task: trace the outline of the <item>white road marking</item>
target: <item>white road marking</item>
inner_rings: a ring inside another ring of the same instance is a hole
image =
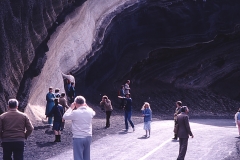
[[[157,147],[151,151],[141,158],[138,160],[144,160],[158,150],[165,145],[171,141],[173,140],[171,139],[168,140],[162,143]]]

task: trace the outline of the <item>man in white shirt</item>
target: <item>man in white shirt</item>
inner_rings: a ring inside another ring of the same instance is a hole
[[[77,96],[74,100],[69,109],[64,113],[63,118],[65,120],[72,120],[72,124],[73,142],[73,150],[74,160],[90,160],[90,146],[92,139],[92,119],[95,115],[95,111],[86,104],[86,99],[82,96]]]

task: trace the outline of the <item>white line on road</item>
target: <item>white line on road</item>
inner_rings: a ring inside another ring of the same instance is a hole
[[[172,140],[173,139],[170,139],[162,143],[157,147],[151,151],[141,158],[138,160],[144,160],[155,152],[166,144]]]

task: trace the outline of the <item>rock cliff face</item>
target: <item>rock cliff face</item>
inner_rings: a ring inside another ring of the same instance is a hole
[[[26,0],[12,1],[2,0],[0,4],[1,39],[0,48],[1,53],[0,66],[0,94],[1,110],[5,112],[5,105],[7,100],[12,97],[17,97],[21,102],[22,110],[27,106],[26,112],[34,114],[39,111],[40,118],[44,114],[45,96],[49,86],[57,87],[63,90],[61,72],[73,71],[77,81],[76,85],[77,93],[84,95],[93,103],[97,103],[100,99],[102,94],[107,94],[114,101],[120,86],[127,79],[131,80],[131,91],[136,110],[140,109],[143,102],[148,101],[155,109],[165,113],[172,112],[175,100],[182,100],[184,104],[190,106],[195,114],[206,112],[216,114],[220,112],[234,113],[239,104],[239,84],[240,74],[239,70],[240,34],[240,2],[236,0],[229,1],[225,0],[212,0],[207,2],[186,0],[89,0],[82,4],[83,1],[52,0],[44,1]],[[70,14],[64,20],[65,15],[75,10]],[[75,9],[78,4],[82,6]]]
[[[0,32],[1,34],[0,51],[1,56],[0,61],[0,102],[1,104],[0,113],[6,110],[6,103],[9,98],[18,98],[20,101],[20,106],[22,110],[27,104],[32,79],[41,73],[41,70],[47,58],[45,52],[48,51],[47,41],[58,25],[64,21],[64,17],[76,7],[82,4],[83,0],[74,1],[70,0],[44,0],[40,1],[34,0],[2,0],[0,3]]]

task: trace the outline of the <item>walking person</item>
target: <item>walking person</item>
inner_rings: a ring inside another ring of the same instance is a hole
[[[52,115],[49,115],[49,113],[52,109],[54,105],[54,103],[55,95],[51,92],[53,92],[53,88],[51,87],[49,87],[49,91],[46,96],[46,100],[47,102],[46,107],[45,114],[48,119],[48,124],[52,126],[53,125],[52,122]],[[48,114],[48,118],[47,116]]]
[[[184,160],[186,154],[188,143],[189,134],[192,138],[194,137],[191,131],[189,122],[189,118],[187,114],[189,111],[186,105],[181,108],[181,113],[177,115],[177,117],[178,129],[177,134],[179,138],[179,154],[177,160]]]
[[[238,129],[239,133],[239,137],[240,135],[240,108],[239,108],[237,113],[235,115],[235,119],[236,125]]]
[[[150,104],[147,102],[145,102],[144,105],[143,105],[141,110],[144,118],[144,129],[146,132],[145,138],[146,137],[147,139],[147,137],[149,138],[150,137],[151,125],[152,115],[152,111],[150,107]],[[148,133],[150,134],[147,134]]]
[[[124,110],[125,126],[125,131],[127,132],[129,128],[128,123],[129,122],[133,130],[134,133],[135,130],[134,125],[131,119],[132,113],[132,98],[130,97],[130,93],[125,95],[127,96],[125,97],[120,97],[119,95],[119,98],[121,98],[125,100],[126,102],[125,107],[124,105]]]
[[[3,160],[11,160],[13,154],[13,159],[16,160],[23,160],[24,144],[24,142],[29,136],[32,132],[34,128],[26,114],[22,113],[23,112],[18,111],[18,101],[15,99],[9,99],[8,104],[8,111],[0,115],[0,137],[2,142],[3,152]]]
[[[174,128],[178,126],[176,126],[177,124],[177,115],[181,113],[182,102],[181,101],[177,101],[176,103],[176,107],[174,115]],[[177,133],[174,133],[174,137],[171,139],[176,140],[177,140],[178,136],[177,137]]]
[[[66,120],[72,120],[72,124],[73,144],[73,150],[74,160],[90,160],[90,146],[92,139],[92,119],[95,115],[95,111],[86,104],[86,99],[82,96],[77,96],[74,100],[69,109],[64,113],[63,118]]]
[[[111,100],[109,99],[108,98],[105,94],[102,98],[102,102],[101,100],[100,105],[101,106],[103,107],[106,114],[106,124],[105,128],[109,128],[110,126],[110,117],[113,110],[113,108],[111,104]]]
[[[51,111],[49,112],[47,116],[52,116],[53,114],[54,118],[52,130],[54,131],[55,137],[55,141],[53,142],[61,142],[61,130],[60,132],[61,128],[63,119],[63,106],[59,104],[59,100],[57,97],[54,101],[55,104]]]

